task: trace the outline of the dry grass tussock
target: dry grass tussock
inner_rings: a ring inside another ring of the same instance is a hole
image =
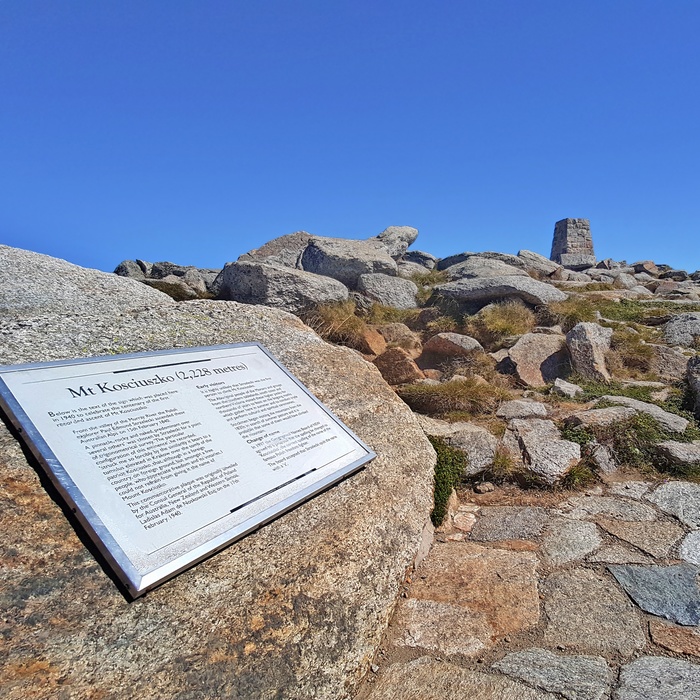
[[[355,314],[356,308],[352,300],[341,302],[321,305],[303,315],[301,319],[325,340],[342,345],[353,347],[359,344],[359,340],[366,331],[367,327],[366,322]]]
[[[502,303],[494,303],[485,307],[474,316],[465,318],[464,328],[465,333],[477,339],[487,350],[492,351],[500,348],[504,339],[510,336],[518,336],[529,332],[535,327],[537,320],[534,312],[520,301],[507,301]]]
[[[420,384],[406,385],[398,389],[399,396],[415,411],[428,415],[447,416],[454,412],[458,412],[462,415],[476,415],[493,413],[502,402],[511,398],[510,391],[502,387],[484,383],[472,377],[465,377],[463,381],[442,383],[438,385]]]

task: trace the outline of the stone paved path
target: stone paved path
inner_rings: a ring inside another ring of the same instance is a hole
[[[585,700],[700,700],[700,485],[677,481],[661,483],[626,481],[596,487],[583,494],[544,494],[507,487],[482,496],[465,491],[453,502],[447,523],[437,531],[431,553],[406,580],[402,596],[380,652],[358,696],[358,700],[568,699]]]

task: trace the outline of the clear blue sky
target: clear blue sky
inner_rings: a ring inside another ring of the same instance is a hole
[[[370,237],[390,225],[412,225],[421,231],[414,247],[441,256],[466,250],[514,252],[523,247],[549,256],[554,221],[567,217],[589,217],[598,258],[650,258],[692,271],[700,267],[700,3],[696,0],[497,0],[434,2],[407,0],[70,0],[0,0],[0,241],[110,271],[125,257],[217,267],[274,237],[301,229],[324,236]]]

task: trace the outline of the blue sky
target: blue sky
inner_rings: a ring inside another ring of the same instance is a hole
[[[525,248],[549,255],[555,220],[567,217],[588,217],[598,258],[652,259],[690,270],[700,269],[700,3],[695,0],[635,1],[497,0],[428,3],[411,0],[189,0],[70,0],[0,0],[0,241],[110,271],[125,257],[216,267],[277,236],[299,230],[327,236],[368,238],[390,225],[412,225],[421,231],[415,248],[443,256],[466,250],[513,252]]]

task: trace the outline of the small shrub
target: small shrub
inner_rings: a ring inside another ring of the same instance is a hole
[[[449,315],[443,315],[438,318],[427,323],[425,331],[423,335],[425,340],[439,333],[454,332],[459,332],[461,328],[460,321]]]
[[[474,379],[467,377],[464,381],[443,383],[438,385],[415,384],[402,386],[397,390],[400,397],[414,410],[420,413],[435,415],[442,415],[457,411],[475,415],[493,412],[503,401],[510,398],[510,392],[502,387],[482,383]]]
[[[312,311],[302,315],[304,322],[312,328],[323,338],[328,341],[342,345],[353,347],[359,343],[359,339],[366,330],[367,326],[366,322],[355,314],[356,308],[352,300],[341,302],[321,305]]]
[[[532,330],[536,324],[536,316],[526,305],[518,301],[507,301],[502,303],[495,303],[483,308],[479,313],[472,317],[465,319],[465,332],[474,337],[489,350],[495,350],[501,347],[502,340],[509,336],[522,335]]]
[[[468,465],[466,454],[450,446],[441,437],[428,437],[437,455],[434,477],[434,506],[431,516],[431,520],[435,526],[441,525],[447,513],[447,506],[452,490],[458,486],[462,480]]]

